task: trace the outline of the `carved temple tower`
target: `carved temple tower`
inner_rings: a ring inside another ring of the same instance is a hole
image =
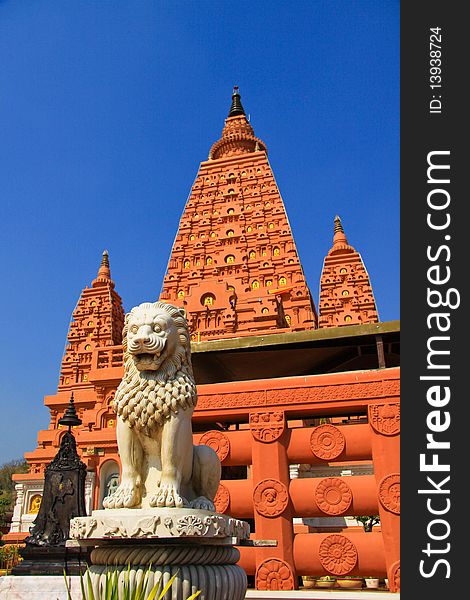
[[[256,136],[243,108],[237,86],[232,94],[232,104],[220,138],[210,149],[209,159],[201,164],[183,213],[168,265],[160,300],[185,307],[194,341],[314,329],[318,326],[316,312],[303,272],[283,202],[270,165],[265,144]]]
[[[334,222],[334,232],[333,245],[325,258],[320,282],[319,319],[319,328],[379,322],[378,315],[374,296],[370,280],[361,256],[348,242],[340,218],[336,216]]]
[[[82,292],[74,311],[67,338],[68,342],[66,348],[61,367],[59,386],[59,391],[86,386],[90,387],[89,374],[92,363],[92,353],[97,347],[114,346],[121,344],[124,321],[124,312],[121,299],[115,290],[115,285],[111,277],[108,252],[104,250],[97,276],[92,282],[91,288],[86,287]]]

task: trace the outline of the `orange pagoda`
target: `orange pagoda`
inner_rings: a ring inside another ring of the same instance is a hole
[[[194,341],[198,341],[284,331],[296,331],[317,328],[317,315],[303,272],[283,202],[270,165],[265,144],[256,136],[245,114],[237,87],[232,95],[232,104],[220,138],[211,148],[208,160],[201,164],[180,222],[160,297],[162,301],[182,306],[186,309]]]
[[[392,592],[400,589],[399,534],[400,493],[399,464],[399,322],[379,322],[371,282],[359,253],[348,243],[339,217],[335,219],[333,245],[325,258],[320,284],[319,317],[307,285],[285,208],[268,159],[266,145],[255,135],[235,87],[221,138],[212,145],[208,160],[202,162],[182,215],[159,299],[185,308],[191,330],[192,359],[199,397],[193,418],[194,443],[212,446],[222,462],[222,478],[215,501],[217,510],[249,521],[253,540],[276,540],[276,546],[241,547],[241,563],[253,587],[262,590],[295,590],[304,577],[329,575],[340,579],[347,575],[387,578]],[[120,468],[112,400],[123,373],[121,336],[124,312],[111,275],[108,253],[104,252],[95,280],[82,291],[70,324],[57,393],[44,399],[51,415],[48,428],[39,432],[37,449],[25,454],[30,472],[14,476],[17,498],[8,541],[23,540],[39,509],[46,466],[56,454],[63,431],[58,423],[72,395],[82,424],[74,430],[79,454],[87,466],[86,491],[87,511],[102,507],[102,501],[119,482]],[[380,515],[380,525],[365,533],[354,516]]]
[[[320,297],[319,310],[320,314],[319,327],[331,327],[364,323],[378,322],[378,315],[369,276],[360,255],[353,247],[349,245],[339,216],[335,216],[333,245],[325,259],[320,284]]]

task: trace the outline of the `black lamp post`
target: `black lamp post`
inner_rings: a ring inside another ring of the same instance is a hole
[[[63,574],[64,569],[69,575],[81,571],[83,559],[79,548],[66,548],[65,544],[69,536],[70,520],[75,517],[86,516],[85,501],[85,488],[86,466],[80,459],[77,452],[75,439],[72,433],[72,428],[83,423],[76,413],[72,391],[69,404],[62,418],[59,419],[59,424],[69,428],[62,437],[59,450],[53,460],[46,468],[43,495],[38,514],[30,530],[30,534],[25,540],[26,546],[21,552],[24,560],[16,566],[12,574]]]

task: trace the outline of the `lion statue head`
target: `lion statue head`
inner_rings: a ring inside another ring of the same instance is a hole
[[[187,324],[183,309],[161,302],[139,304],[126,315],[123,333],[124,367],[124,376],[116,392],[114,406],[116,413],[129,422],[131,426],[148,433],[180,408],[187,409],[195,406],[197,399],[196,388],[192,371],[190,356],[190,345]]]

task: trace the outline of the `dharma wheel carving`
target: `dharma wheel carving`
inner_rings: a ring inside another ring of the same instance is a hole
[[[310,444],[312,452],[318,458],[325,460],[331,460],[337,458],[343,451],[345,447],[345,437],[338,427],[330,424],[324,424],[315,428],[310,437]]]
[[[352,492],[348,485],[340,478],[325,478],[319,482],[316,488],[314,496],[316,504],[320,510],[326,514],[335,516],[345,513],[350,507],[352,500]]]
[[[273,558],[263,561],[259,566],[256,573],[256,589],[261,590],[273,591],[290,590],[294,590],[294,579],[292,570],[288,563],[278,558]]]
[[[267,443],[275,441],[281,436],[284,431],[285,427],[284,413],[281,411],[268,411],[264,412],[250,413],[250,427],[253,437],[259,441]]]
[[[378,493],[380,502],[385,509],[395,514],[400,514],[400,477],[399,473],[393,473],[384,477],[379,484],[379,491]]]
[[[382,404],[373,404],[368,407],[369,421],[370,424],[375,431],[383,435],[392,436],[398,434],[400,431],[400,403],[384,403]]]
[[[207,432],[202,435],[199,441],[199,445],[207,445],[215,451],[221,462],[228,456],[230,449],[230,442],[227,436],[223,432],[216,430],[212,430]]]
[[[321,542],[319,550],[319,557],[321,565],[331,574],[340,576],[348,573],[353,570],[357,562],[358,556],[355,545],[346,537],[341,535],[330,535]]]
[[[228,508],[230,501],[230,493],[226,486],[220,483],[216,494],[214,499],[214,503],[216,512],[221,513],[225,513]]]
[[[400,592],[400,561],[396,561],[396,562],[392,564],[390,571],[389,579],[389,583],[390,591],[395,592]]]
[[[256,485],[253,494],[253,500],[256,511],[260,514],[266,517],[277,517],[284,511],[288,503],[288,491],[285,485],[280,481],[273,479],[264,479]]]

